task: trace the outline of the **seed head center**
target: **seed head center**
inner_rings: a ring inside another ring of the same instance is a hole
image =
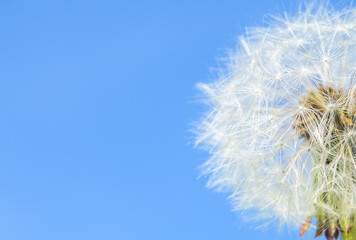
[[[354,100],[356,97],[356,92],[344,91],[343,89],[319,85],[316,90],[309,91],[308,94],[304,95],[299,104],[299,110],[295,117],[294,127],[297,133],[302,137],[310,141],[314,142],[315,139],[321,136],[325,139],[337,138],[338,136],[349,133],[351,129],[353,132],[356,121],[356,105]]]

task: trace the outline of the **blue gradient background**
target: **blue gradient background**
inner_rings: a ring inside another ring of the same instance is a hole
[[[201,116],[203,108],[197,101],[196,83],[210,81],[218,76],[213,69],[219,67],[218,58],[226,56],[226,49],[235,47],[237,36],[243,33],[245,26],[262,26],[265,13],[294,12],[297,5],[291,1],[263,0],[240,1],[236,0],[166,1],[161,0],[143,1],[13,1],[0,2],[0,191],[0,239],[68,240],[75,239],[180,239],[299,239],[297,231],[272,225],[271,230],[254,230],[256,224],[243,222],[240,213],[231,212],[231,207],[226,194],[216,193],[205,188],[206,178],[196,179],[199,174],[198,166],[207,159],[208,154],[193,148],[194,135],[190,132],[191,124]],[[306,237],[312,239],[312,233],[308,233]]]

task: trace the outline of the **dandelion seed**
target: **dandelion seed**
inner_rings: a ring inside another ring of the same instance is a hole
[[[283,223],[299,226],[301,237],[311,224],[311,219],[316,218],[315,237],[323,235],[328,239],[337,239],[340,233],[343,239],[356,239],[356,227],[353,228],[356,209],[356,87],[355,76],[356,54],[356,10],[331,11],[326,8],[309,5],[296,16],[278,20],[267,28],[250,29],[247,34],[239,39],[241,46],[230,57],[226,73],[216,82],[209,84],[199,84],[200,88],[206,93],[210,111],[200,125],[197,143],[208,146],[212,156],[203,166],[203,173],[209,176],[208,186],[232,192],[231,198],[236,209],[254,209],[258,219],[276,219]]]

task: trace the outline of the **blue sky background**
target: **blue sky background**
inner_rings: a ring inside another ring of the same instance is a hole
[[[213,69],[219,66],[217,59],[225,56],[225,49],[235,47],[237,36],[243,33],[245,26],[262,26],[265,13],[280,13],[285,9],[292,12],[296,5],[293,1],[263,0],[241,1],[237,0],[125,1],[19,1],[0,1],[0,112],[0,239],[68,240],[75,239],[117,239],[121,240],[174,239],[299,239],[297,231],[278,230],[276,224],[268,231],[255,230],[255,224],[243,222],[240,213],[232,213],[226,194],[216,193],[205,188],[206,178],[196,179],[199,174],[198,166],[208,158],[207,153],[193,148],[193,134],[189,132],[190,124],[201,116],[203,107],[196,103],[198,94],[195,83],[210,81],[217,76]],[[312,239],[311,231],[306,239]]]

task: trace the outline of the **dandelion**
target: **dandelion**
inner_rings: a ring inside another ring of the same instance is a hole
[[[245,36],[239,38],[239,47],[230,55],[226,70],[217,82],[198,85],[205,92],[210,110],[199,126],[197,143],[207,146],[212,156],[203,166],[203,173],[209,176],[208,186],[230,192],[235,209],[250,209],[255,211],[255,215],[258,219],[273,220],[300,227],[300,237],[311,226],[312,218],[316,219],[315,230],[315,238],[324,234],[327,239],[337,239],[340,234],[343,239],[356,239],[355,215],[356,209],[356,10],[350,9],[339,11],[330,10],[326,7],[308,5],[295,16],[287,16],[282,19],[277,19],[267,27],[248,30]]]

